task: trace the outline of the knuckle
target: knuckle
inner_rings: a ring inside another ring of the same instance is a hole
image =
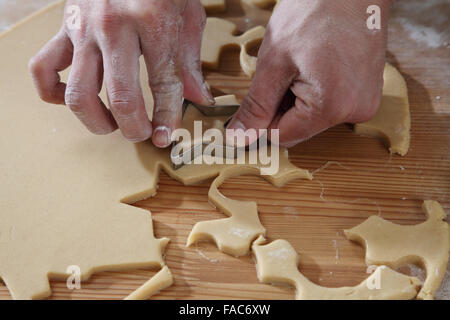
[[[36,55],[30,59],[28,65],[29,70],[32,75],[35,76],[39,76],[42,72],[45,66],[43,62],[43,60],[40,55]]]
[[[90,132],[96,135],[106,135],[111,133],[116,130],[115,129],[114,127],[108,126],[107,125],[96,122],[92,122],[88,124],[85,123],[85,125]]]
[[[376,114],[379,108],[381,100],[381,97],[377,96],[372,102],[365,105],[365,107],[359,106],[356,107],[354,111],[349,120],[350,122],[357,123],[366,122],[372,119]]]
[[[145,141],[151,137],[147,134],[143,133],[123,133],[126,139],[134,143],[142,142]]]
[[[378,108],[370,108],[372,109],[362,111],[360,112],[359,113],[357,117],[355,117],[355,121],[351,121],[357,123],[363,122],[366,122],[370,120],[375,116],[377,109]]]
[[[379,108],[382,98],[383,85],[384,83],[383,79],[383,75],[381,72],[376,79],[372,80],[361,81],[363,90],[358,90],[359,94],[355,96],[354,101],[353,107],[350,111],[346,120],[350,122],[355,123],[366,122],[372,119],[376,114]]]
[[[66,105],[70,108],[70,110],[76,114],[78,114],[82,113],[85,102],[83,91],[79,86],[68,85],[66,89],[65,96],[65,101]]]
[[[154,16],[158,11],[157,5],[153,2],[151,1],[142,6],[137,6],[133,9],[130,10],[129,14],[130,18],[134,19],[142,23],[142,22],[147,23],[151,21]]]
[[[372,93],[365,90],[353,90],[350,88],[343,88],[339,95],[342,99],[335,101],[334,104],[330,104],[332,107],[330,112],[337,121],[354,123],[355,122],[364,122],[371,119],[376,111],[379,101]]]
[[[183,85],[181,81],[175,76],[164,76],[158,75],[160,76],[154,77],[152,78],[151,83],[152,90],[156,93],[155,94],[160,96],[163,95],[175,95],[180,94],[183,90]]]
[[[155,105],[154,114],[154,121],[158,120],[160,121],[164,119],[166,121],[173,121],[176,117],[177,119],[177,113],[175,109],[174,111],[174,107],[173,100],[170,104],[166,102],[167,103],[162,103],[160,102]]]
[[[168,1],[156,1],[164,4],[163,9],[164,10],[167,12],[175,14],[181,14],[185,9],[188,1],[193,1],[191,0],[172,0]]]
[[[38,92],[41,99],[42,100],[48,103],[60,103],[60,102],[52,91],[43,90],[39,90],[39,92]]]
[[[137,110],[137,102],[135,97],[136,95],[132,92],[128,90],[111,90],[108,94],[111,109],[112,109],[117,116],[121,117],[125,117],[130,116],[135,114]]]
[[[173,16],[180,15],[184,7],[176,2],[184,2],[185,0],[174,1],[172,0],[170,1],[166,0],[164,1],[148,1],[138,6],[131,6],[128,14],[131,18],[140,22],[144,24],[152,24],[152,21],[158,21],[160,25],[162,22],[169,21],[168,16],[172,17]]]
[[[109,34],[113,32],[119,25],[120,27],[120,17],[116,12],[111,9],[107,8],[104,8],[100,11],[102,11],[97,18],[97,26],[96,26],[102,33]]]
[[[38,90],[39,98],[45,102],[53,104],[57,104],[61,103],[60,99],[53,90],[43,89],[45,88],[39,88]]]
[[[72,40],[83,39],[85,38],[88,33],[89,21],[83,18],[83,17],[80,12],[78,16],[68,16],[66,11],[66,13],[63,25],[60,31],[60,36],[62,32],[63,33],[66,33]]]
[[[138,5],[140,6],[135,6],[130,10],[130,14],[132,18],[137,19],[142,22],[148,22],[158,18],[164,19],[168,14],[171,14],[173,5],[172,7],[171,1],[147,1],[143,4]]]
[[[108,33],[112,32],[112,31],[116,26],[117,25],[115,17],[111,15],[102,15],[101,17],[100,15],[98,22],[98,26],[100,31],[107,34]]]

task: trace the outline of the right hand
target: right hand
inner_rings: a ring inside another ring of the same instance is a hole
[[[365,122],[372,118],[378,109],[382,93],[389,11],[393,0],[344,0],[340,1],[320,0],[282,0],[275,10],[267,27],[265,36],[258,54],[258,61],[254,79],[250,89],[240,108],[227,128],[243,131],[251,129],[278,129],[280,146],[292,147],[331,127],[344,122],[353,123]],[[381,8],[381,30],[369,30],[366,23],[368,7],[375,4]],[[229,144],[233,144],[233,138],[229,138]],[[247,143],[255,142],[250,139]]]
[[[206,19],[204,10],[199,0],[117,0],[113,1],[101,0],[68,0],[66,6],[77,6],[80,10],[81,24],[79,29],[69,28],[65,22],[57,35],[45,45],[41,51],[30,60],[30,70],[40,97],[46,102],[58,104],[66,104],[89,130],[96,134],[109,134],[119,127],[126,138],[134,142],[144,141],[152,137],[154,144],[159,147],[167,147],[170,143],[171,133],[180,126],[182,115],[182,101],[183,97],[199,104],[207,105],[215,102],[205,84],[201,70],[200,54],[202,35]],[[148,118],[141,89],[139,58],[143,54],[147,68],[149,82],[155,103],[154,108],[153,123]],[[107,108],[98,95],[104,78],[110,109]],[[58,72],[72,65],[67,85],[61,82]],[[69,18],[70,14],[65,13],[64,22]]]

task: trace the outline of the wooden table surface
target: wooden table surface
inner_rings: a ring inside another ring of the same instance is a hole
[[[390,156],[385,146],[378,140],[354,135],[349,125],[337,126],[290,150],[290,158],[294,164],[315,173],[314,181],[296,181],[279,190],[258,177],[241,177],[228,180],[220,189],[225,195],[234,199],[257,201],[261,221],[266,228],[268,240],[287,239],[301,255],[300,269],[309,279],[318,284],[332,287],[356,285],[367,277],[363,248],[347,240],[341,230],[357,225],[374,214],[399,224],[417,224],[425,219],[420,207],[423,200],[430,199],[439,201],[446,211],[450,214],[450,99],[449,95],[450,53],[446,38],[449,34],[449,5],[442,1],[419,12],[420,0],[404,0],[397,3],[391,22],[389,37],[388,60],[402,72],[408,84],[412,118],[412,135],[410,152],[404,157]],[[194,186],[186,187],[162,173],[158,193],[154,198],[135,204],[152,212],[156,237],[170,237],[165,259],[175,278],[175,284],[152,298],[160,299],[291,299],[295,296],[292,288],[260,284],[257,279],[254,262],[251,256],[236,258],[220,253],[212,243],[202,243],[190,248],[185,247],[187,236],[196,222],[225,217],[209,204],[207,196],[210,181]],[[64,282],[51,281],[54,299],[122,299],[147,280],[156,272],[145,270],[131,270],[127,272],[105,272],[95,275],[78,290],[69,291]],[[240,70],[237,51],[232,50],[224,54],[218,72],[205,71],[206,77],[215,94],[235,94],[242,99],[251,83]],[[267,12],[246,12],[238,0],[231,0],[226,15],[244,29],[269,16]],[[22,8],[26,14],[25,1],[16,1],[16,9],[0,10],[0,26]],[[449,299],[449,270],[438,297]],[[4,285],[0,283],[0,299],[9,299],[10,295]],[[418,24],[425,24],[429,29],[418,29]],[[413,10],[404,4],[410,3],[417,9]],[[446,21],[436,18],[443,13]]]

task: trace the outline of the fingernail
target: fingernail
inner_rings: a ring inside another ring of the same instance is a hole
[[[162,126],[155,128],[153,135],[153,143],[158,147],[164,148],[170,145],[170,141],[171,131],[168,127]]]

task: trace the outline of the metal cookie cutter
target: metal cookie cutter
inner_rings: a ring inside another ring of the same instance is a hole
[[[232,117],[237,111],[241,105],[224,105],[202,106],[198,105],[187,100],[183,101],[183,118],[189,105],[190,106],[195,108],[206,117],[218,117],[229,116],[229,119],[223,124],[225,129]],[[172,146],[171,155],[171,159],[174,171],[182,167],[186,164],[183,160],[188,156],[191,162],[198,156],[202,154],[207,145],[211,145],[211,142],[202,142],[191,146],[190,149],[177,153],[177,148],[175,148],[178,143],[174,142]],[[228,158],[232,157],[234,160],[237,156],[237,148],[224,144],[219,146],[215,146],[215,148],[222,148],[222,154],[224,158]]]

